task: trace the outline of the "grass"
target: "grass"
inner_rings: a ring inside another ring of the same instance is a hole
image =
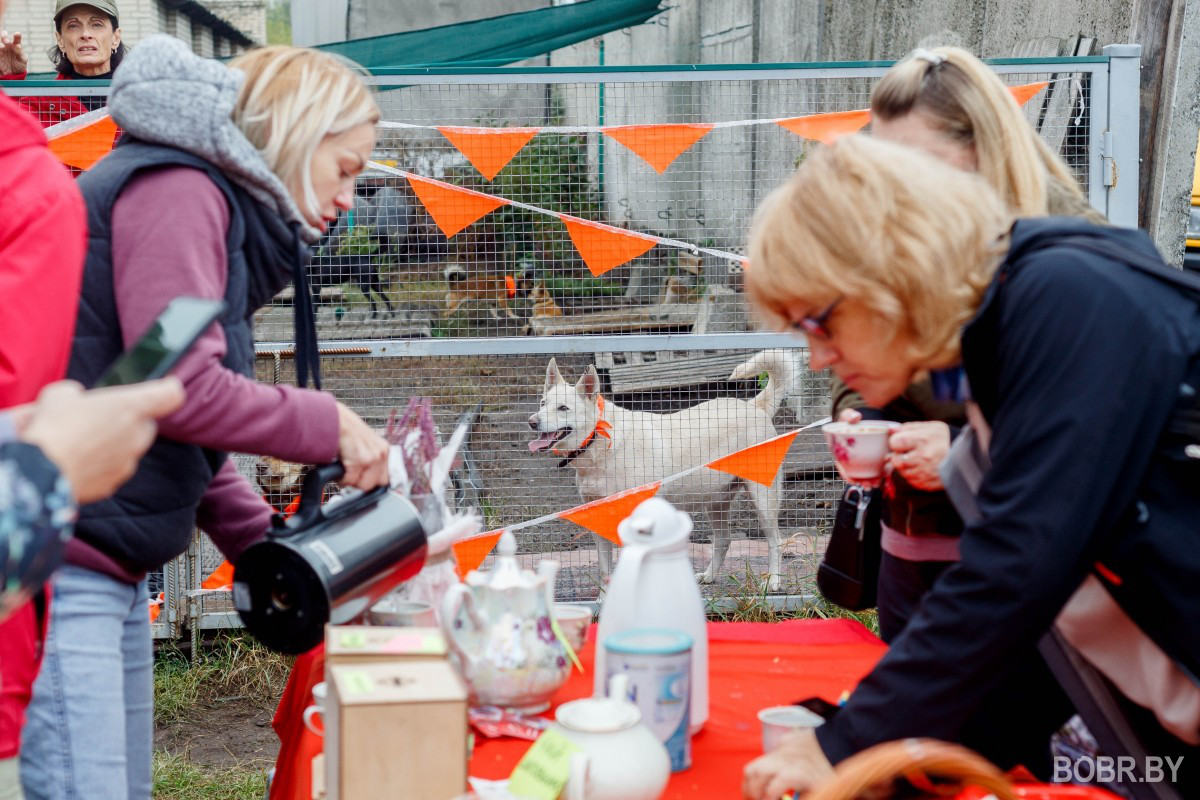
[[[879,635],[877,612],[873,609],[857,612],[844,609],[823,599],[819,594],[803,595],[806,599],[798,603],[781,602],[782,598],[774,598],[767,594],[767,582],[761,575],[747,571],[744,575],[728,575],[729,591],[724,596],[707,598],[707,613],[710,620],[717,621],[750,622],[778,622],[794,619],[830,619],[845,618],[854,620],[864,625],[875,635]]]
[[[177,648],[167,648],[158,653],[154,668],[155,722],[159,726],[192,720],[199,709],[220,701],[241,699],[272,709],[283,691],[291,664],[290,658],[271,653],[244,633],[221,637],[192,662]],[[261,760],[253,760],[222,768],[210,768],[191,762],[185,754],[155,750],[153,764],[153,797],[157,800],[261,800],[265,790],[264,774],[271,764]]]
[[[248,698],[272,709],[282,693],[292,662],[291,658],[273,653],[257,643],[247,633],[222,636],[192,664],[180,650],[172,648],[161,651],[156,659],[154,673],[155,695],[155,722],[160,725],[187,719],[191,710],[201,703],[209,703],[219,699]]]
[[[155,800],[261,800],[265,794],[265,781],[262,764],[247,764],[216,770],[208,770],[191,763],[183,756],[156,750],[154,754],[152,795]]]

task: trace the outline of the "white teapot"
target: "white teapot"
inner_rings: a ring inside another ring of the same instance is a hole
[[[571,774],[563,794],[564,800],[654,800],[663,794],[670,776],[670,761],[666,748],[641,721],[641,714],[637,706],[627,701],[628,676],[616,673],[609,682],[609,697],[595,697],[567,702],[557,708],[552,726],[562,735],[580,747],[582,752],[575,754],[571,762]]]

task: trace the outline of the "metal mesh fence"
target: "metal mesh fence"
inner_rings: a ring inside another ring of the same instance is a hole
[[[372,83],[383,115],[375,162],[358,183],[355,208],[336,221],[316,248],[310,271],[326,387],[378,429],[413,396],[429,396],[443,436],[462,412],[483,403],[458,482],[460,500],[479,509],[489,529],[508,526],[672,474],[821,418],[829,411],[828,376],[808,372],[801,342],[757,333],[740,291],[746,233],[756,205],[819,144],[779,124],[779,120],[868,109],[871,89],[883,67],[823,69],[735,68],[717,72],[581,72],[375,76]],[[809,594],[841,485],[817,430],[797,437],[773,486],[758,486],[712,470],[663,488],[661,495],[696,513],[691,555],[697,572],[705,572],[724,538],[732,544],[704,590],[713,597],[762,591],[772,548],[781,556],[780,594]],[[1111,114],[1105,63],[1083,59],[996,68],[1008,86],[1030,90],[1022,108],[1045,142],[1062,156],[1094,205],[1104,208],[1102,135]],[[221,562],[212,545],[198,539],[191,551],[155,578],[168,596],[156,635],[175,635],[190,616],[193,629],[235,624],[226,596],[198,591],[199,580]],[[558,518],[520,533],[520,553],[531,560],[550,553],[563,564],[557,591],[562,599],[594,600],[602,587],[604,550],[586,530]],[[292,360],[277,355],[293,338],[290,288],[256,315],[260,381],[293,381]],[[755,405],[766,376],[730,381],[730,372],[761,349],[791,345],[796,363],[792,395],[781,407]],[[559,465],[595,412],[596,401],[573,387],[592,366],[616,436],[611,453],[603,440],[571,463]],[[284,464],[239,455],[237,465],[279,507],[291,497],[296,470]],[[50,124],[72,107],[56,85],[51,100],[27,100]],[[569,391],[543,397],[551,357],[571,385]],[[688,125],[633,138],[617,136],[606,126]],[[568,219],[605,226],[584,239]],[[537,443],[565,419],[566,439]],[[506,128],[503,136],[462,129]]]

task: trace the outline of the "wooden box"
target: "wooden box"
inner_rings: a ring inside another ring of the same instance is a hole
[[[407,800],[450,800],[466,792],[468,749],[468,691],[448,661],[402,661],[380,664],[348,664],[331,667],[327,701],[325,733],[326,792],[329,800],[383,800],[388,797]]]
[[[325,638],[326,678],[328,682],[331,667],[346,664],[366,664],[420,661],[444,661],[447,657],[447,647],[441,629],[429,627],[347,626],[327,625]]]

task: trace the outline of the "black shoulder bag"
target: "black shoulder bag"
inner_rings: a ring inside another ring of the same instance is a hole
[[[848,610],[859,611],[876,606],[878,576],[881,557],[881,524],[880,511],[883,500],[881,489],[869,489],[853,484],[846,488],[838,504],[825,556],[817,570],[817,585],[826,599]]]

